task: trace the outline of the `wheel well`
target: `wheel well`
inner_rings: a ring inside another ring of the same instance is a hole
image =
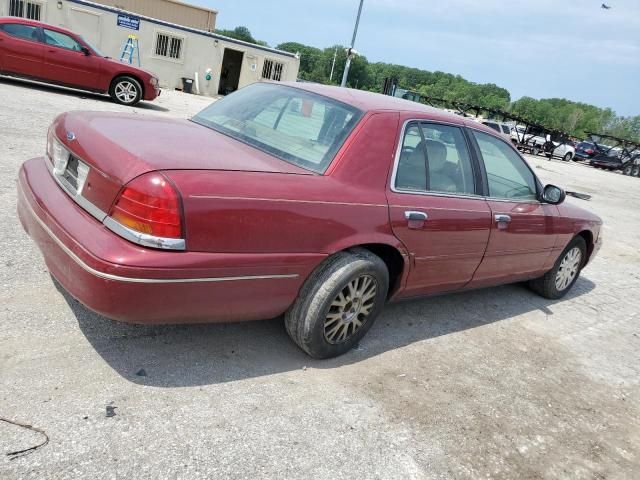
[[[395,293],[400,286],[402,275],[404,268],[404,259],[401,253],[396,248],[386,244],[365,244],[356,246],[358,247],[366,249],[382,259],[386,265],[389,273],[389,288],[388,297]]]
[[[586,230],[579,232],[577,236],[581,236],[585,241],[587,246],[587,260],[586,258],[584,264],[586,264],[590,257],[593,251],[594,247],[594,241],[592,232],[587,230]]]
[[[118,79],[124,77],[129,77],[137,81],[141,88],[141,99],[143,99],[145,94],[145,91],[144,82],[137,76],[134,74],[122,73],[114,76],[110,84],[109,92],[110,90],[111,92],[111,88]]]

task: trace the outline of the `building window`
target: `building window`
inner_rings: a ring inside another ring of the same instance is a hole
[[[157,33],[156,38],[155,55],[162,57],[178,60],[182,59],[183,43],[183,38],[178,37],[165,33]]]
[[[283,63],[275,61],[276,60],[265,59],[262,72],[262,79],[268,79],[277,81],[281,81],[284,67]]]
[[[43,3],[27,0],[9,0],[9,15],[12,16],[25,18],[33,20],[41,21]]]

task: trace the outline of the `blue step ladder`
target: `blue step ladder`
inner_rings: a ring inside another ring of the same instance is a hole
[[[120,61],[131,64],[133,64],[134,58],[137,60],[137,65],[141,66],[138,40],[135,35],[129,35],[127,41],[123,44],[120,55]]]

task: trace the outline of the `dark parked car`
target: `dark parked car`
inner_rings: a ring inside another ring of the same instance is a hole
[[[574,161],[582,161],[589,160],[594,157],[598,153],[604,151],[603,147],[587,141],[584,141],[577,144],[575,150]]]
[[[604,154],[600,154],[590,160],[589,164],[594,167],[603,169],[611,171],[623,169],[623,162],[619,157],[615,156],[609,156]]]
[[[80,36],[68,30],[36,21],[13,17],[0,17],[0,74],[27,78],[65,86],[108,94],[119,104],[134,105],[141,100],[154,100],[160,93],[157,77],[144,70],[122,62],[107,58]]]
[[[387,301],[524,281],[545,298],[558,299],[568,292],[601,245],[600,218],[565,201],[563,189],[542,183],[512,144],[492,129],[465,118],[412,102],[367,92],[312,84],[256,83],[212,104],[189,121],[106,113],[76,112],[60,115],[49,129],[46,156],[26,161],[19,172],[18,212],[24,227],[38,245],[52,274],[69,293],[92,310],[118,320],[146,323],[221,322],[271,318],[284,314],[286,329],[293,340],[308,354],[321,358],[343,354],[362,339]]]

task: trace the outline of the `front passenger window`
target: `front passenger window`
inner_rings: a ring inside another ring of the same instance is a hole
[[[45,43],[49,45],[76,51],[81,51],[82,49],[80,44],[75,40],[69,36],[59,32],[46,29],[44,31]]]
[[[535,176],[522,159],[506,142],[485,133],[473,130],[473,132],[481,152],[486,170],[490,197],[523,200],[537,200]]]

